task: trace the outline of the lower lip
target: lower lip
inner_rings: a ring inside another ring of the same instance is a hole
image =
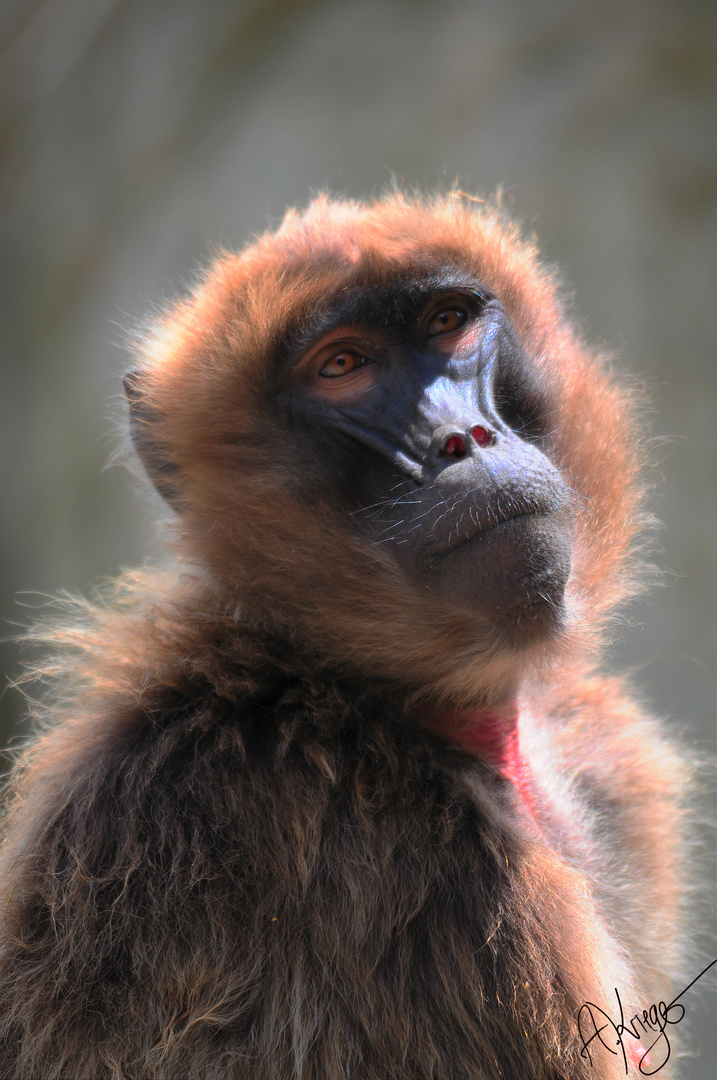
[[[426,557],[426,567],[433,565],[435,561],[452,554],[469,544],[480,541],[490,536],[494,536],[498,533],[528,519],[537,519],[547,516],[547,512],[529,511],[501,521],[478,532],[469,534],[455,544],[432,552]]]

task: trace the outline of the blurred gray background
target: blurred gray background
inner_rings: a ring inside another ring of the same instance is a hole
[[[0,7],[0,186],[2,197],[0,452],[3,486],[0,532],[0,610],[8,636],[44,603],[39,594],[86,590],[92,580],[145,559],[154,539],[151,499],[137,497],[138,483],[120,467],[107,468],[124,417],[119,376],[132,363],[123,346],[129,328],[184,286],[218,246],[236,246],[320,189],[361,197],[379,192],[393,180],[429,189],[453,185],[483,195],[501,188],[511,212],[539,235],[546,258],[559,264],[585,332],[644,378],[652,390],[657,478],[653,509],[664,524],[659,557],[666,584],[630,610],[611,663],[632,670],[645,695],[692,747],[715,753],[715,506],[717,167],[717,6],[693,0],[184,0],[5,0]],[[695,1020],[686,1075],[701,1080],[714,1076],[713,970],[684,1002]],[[0,703],[0,743],[22,734],[22,699],[9,689]],[[20,662],[16,645],[4,644],[0,665],[15,674]],[[704,875],[714,915],[714,869],[705,853]],[[698,956],[707,964],[714,942]]]

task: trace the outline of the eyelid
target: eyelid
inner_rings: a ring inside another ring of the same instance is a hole
[[[336,405],[345,404],[359,399],[374,388],[378,378],[377,374],[379,363],[374,357],[367,356],[359,349],[349,350],[345,348],[331,351],[319,364],[313,360],[310,364],[304,380],[304,392],[311,396]],[[335,375],[322,375],[323,369],[336,356],[350,351],[364,363],[359,362],[351,371]]]
[[[450,338],[451,334],[457,334],[464,330],[470,322],[478,320],[490,298],[480,289],[466,289],[446,294],[437,301],[429,306],[422,319],[422,337],[425,342],[444,335],[440,332],[434,333],[428,333],[428,328],[433,319],[444,311],[453,310],[464,312],[466,317],[462,323],[452,331],[445,331],[445,338]]]
[[[320,372],[326,363],[342,352],[350,352],[370,362],[358,366],[355,371],[380,363],[382,350],[381,342],[368,337],[357,328],[345,326],[325,335],[306,349],[285,376],[280,386],[281,390],[300,383],[312,384],[319,380]],[[333,379],[325,378],[321,382],[343,381],[355,373],[350,371],[347,375]]]

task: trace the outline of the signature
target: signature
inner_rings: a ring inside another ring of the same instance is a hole
[[[670,1025],[677,1025],[685,1016],[685,1007],[678,1001],[699,979],[717,963],[717,958],[709,964],[668,1004],[663,1001],[653,1004],[647,1009],[637,1012],[626,1025],[619,991],[615,988],[619,1018],[616,1022],[603,1009],[588,1001],[579,1010],[577,1019],[579,1035],[582,1040],[581,1056],[592,1066],[590,1047],[595,1041],[613,1055],[622,1054],[626,1076],[629,1070],[628,1062],[637,1067],[641,1075],[650,1076],[660,1071],[670,1058],[671,1050],[666,1028]]]

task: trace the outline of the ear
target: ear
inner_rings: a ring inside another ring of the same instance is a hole
[[[144,373],[140,370],[132,370],[123,377],[123,384],[130,411],[130,433],[133,445],[148,476],[159,493],[176,512],[182,508],[180,494],[178,466],[171,459],[166,448],[156,437],[156,423],[159,415],[147,402],[143,387]]]

